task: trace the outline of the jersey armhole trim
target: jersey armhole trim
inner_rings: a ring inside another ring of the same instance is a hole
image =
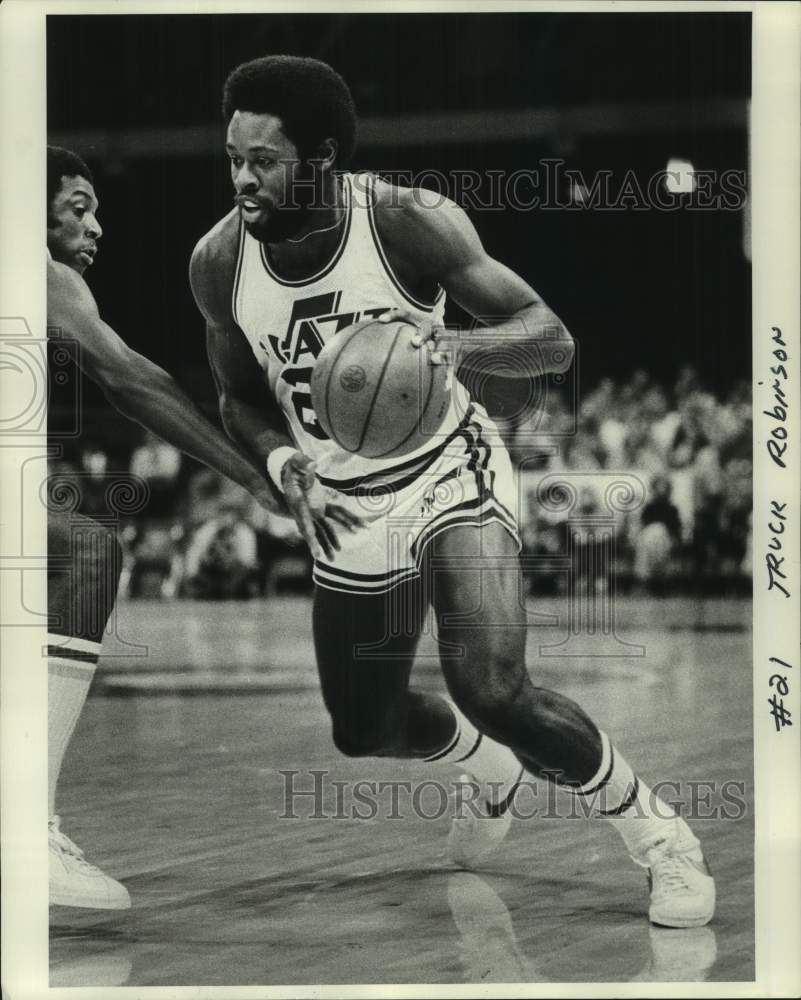
[[[403,284],[396,275],[392,268],[384,249],[379,235],[374,212],[375,200],[375,190],[374,181],[371,177],[368,182],[367,193],[367,204],[369,225],[374,244],[380,260],[389,279],[405,299],[417,309],[427,312],[431,312],[444,294],[444,288],[440,287],[432,302],[424,302],[416,298]]]

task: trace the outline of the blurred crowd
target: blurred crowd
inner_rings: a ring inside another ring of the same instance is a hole
[[[683,368],[672,387],[657,383],[641,370],[622,383],[604,379],[573,406],[566,391],[550,391],[535,409],[500,426],[519,474],[521,524],[526,573],[533,593],[564,591],[570,574],[593,576],[592,585],[624,592],[746,592],[750,590],[752,482],[751,396],[748,381],[736,384],[720,398],[707,391],[692,368]],[[119,481],[120,457],[110,458],[101,448],[85,444],[79,454],[51,462],[51,496],[60,494],[55,487],[74,483],[79,511],[93,517],[117,516],[126,559],[120,589],[128,597],[251,598],[290,588],[309,589],[311,560],[291,520],[265,512],[247,493],[218,475],[183,458],[177,450],[149,434],[123,461],[132,486],[121,507],[109,490],[109,483]]]
[[[652,592],[748,592],[751,572],[752,440],[751,388],[747,380],[738,383],[719,399],[702,385],[693,367],[684,367],[672,387],[656,383],[642,370],[620,385],[605,378],[573,408],[559,394],[551,394],[541,412],[520,423],[511,434],[510,448],[520,475],[524,551],[529,557],[534,589],[553,589],[555,576],[536,571],[540,560],[545,568],[559,555],[572,559],[572,568],[593,564],[597,572],[615,576],[616,589]],[[562,481],[571,493],[564,504],[549,502],[547,487]]]

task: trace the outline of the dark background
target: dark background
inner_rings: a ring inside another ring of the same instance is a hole
[[[172,372],[209,413],[215,408],[213,390],[205,359],[203,325],[190,296],[186,267],[195,241],[232,205],[219,104],[224,77],[239,62],[274,51],[322,57],[340,71],[351,86],[366,134],[353,163],[355,170],[533,170],[543,157],[560,157],[590,178],[595,170],[613,170],[616,184],[632,169],[643,184],[673,156],[688,157],[698,170],[747,170],[746,106],[750,91],[750,14],[714,14],[481,14],[48,16],[48,130],[51,141],[72,146],[93,168],[104,230],[98,262],[87,276],[105,319],[132,345]],[[750,372],[750,266],[743,253],[743,212],[695,210],[688,206],[675,211],[470,211],[487,249],[526,278],[563,319],[579,344],[581,387],[585,390],[605,375],[623,379],[639,368],[669,384],[682,364],[695,364],[707,386],[720,392]],[[553,130],[517,131],[501,141],[481,134],[453,143],[442,129],[426,128],[425,115],[486,111],[486,122],[498,124],[515,109],[552,109]],[[114,420],[103,435],[105,404],[93,386],[85,389],[87,428],[100,437],[137,435],[132,425]],[[56,431],[68,401],[54,385],[50,426]],[[415,115],[413,127],[396,116]]]

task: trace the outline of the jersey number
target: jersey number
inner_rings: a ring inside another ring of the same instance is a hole
[[[314,361],[322,350],[325,342],[323,330],[328,334],[335,334],[352,324],[362,316],[376,317],[389,308],[368,309],[361,313],[337,313],[342,295],[341,290],[330,293],[299,299],[294,302],[286,333],[282,339],[272,336],[268,337],[272,350],[285,364],[280,377],[292,388],[291,397],[293,407],[298,420],[308,434],[319,440],[329,440],[320,425],[313,407],[309,387]]]
[[[320,440],[328,440],[327,436],[320,426],[313,408],[309,385],[312,372],[312,367],[285,369],[282,373],[282,377],[289,385],[296,387],[291,394],[291,399],[296,416],[306,432]]]

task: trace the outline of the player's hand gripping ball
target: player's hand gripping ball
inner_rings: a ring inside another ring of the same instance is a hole
[[[438,433],[450,406],[451,376],[448,366],[432,355],[433,342],[412,321],[391,315],[387,320],[371,320],[358,323],[342,331],[327,344],[316,360],[311,380],[312,401],[316,415],[326,434],[344,450],[370,459],[386,459],[405,455],[438,442]]]

